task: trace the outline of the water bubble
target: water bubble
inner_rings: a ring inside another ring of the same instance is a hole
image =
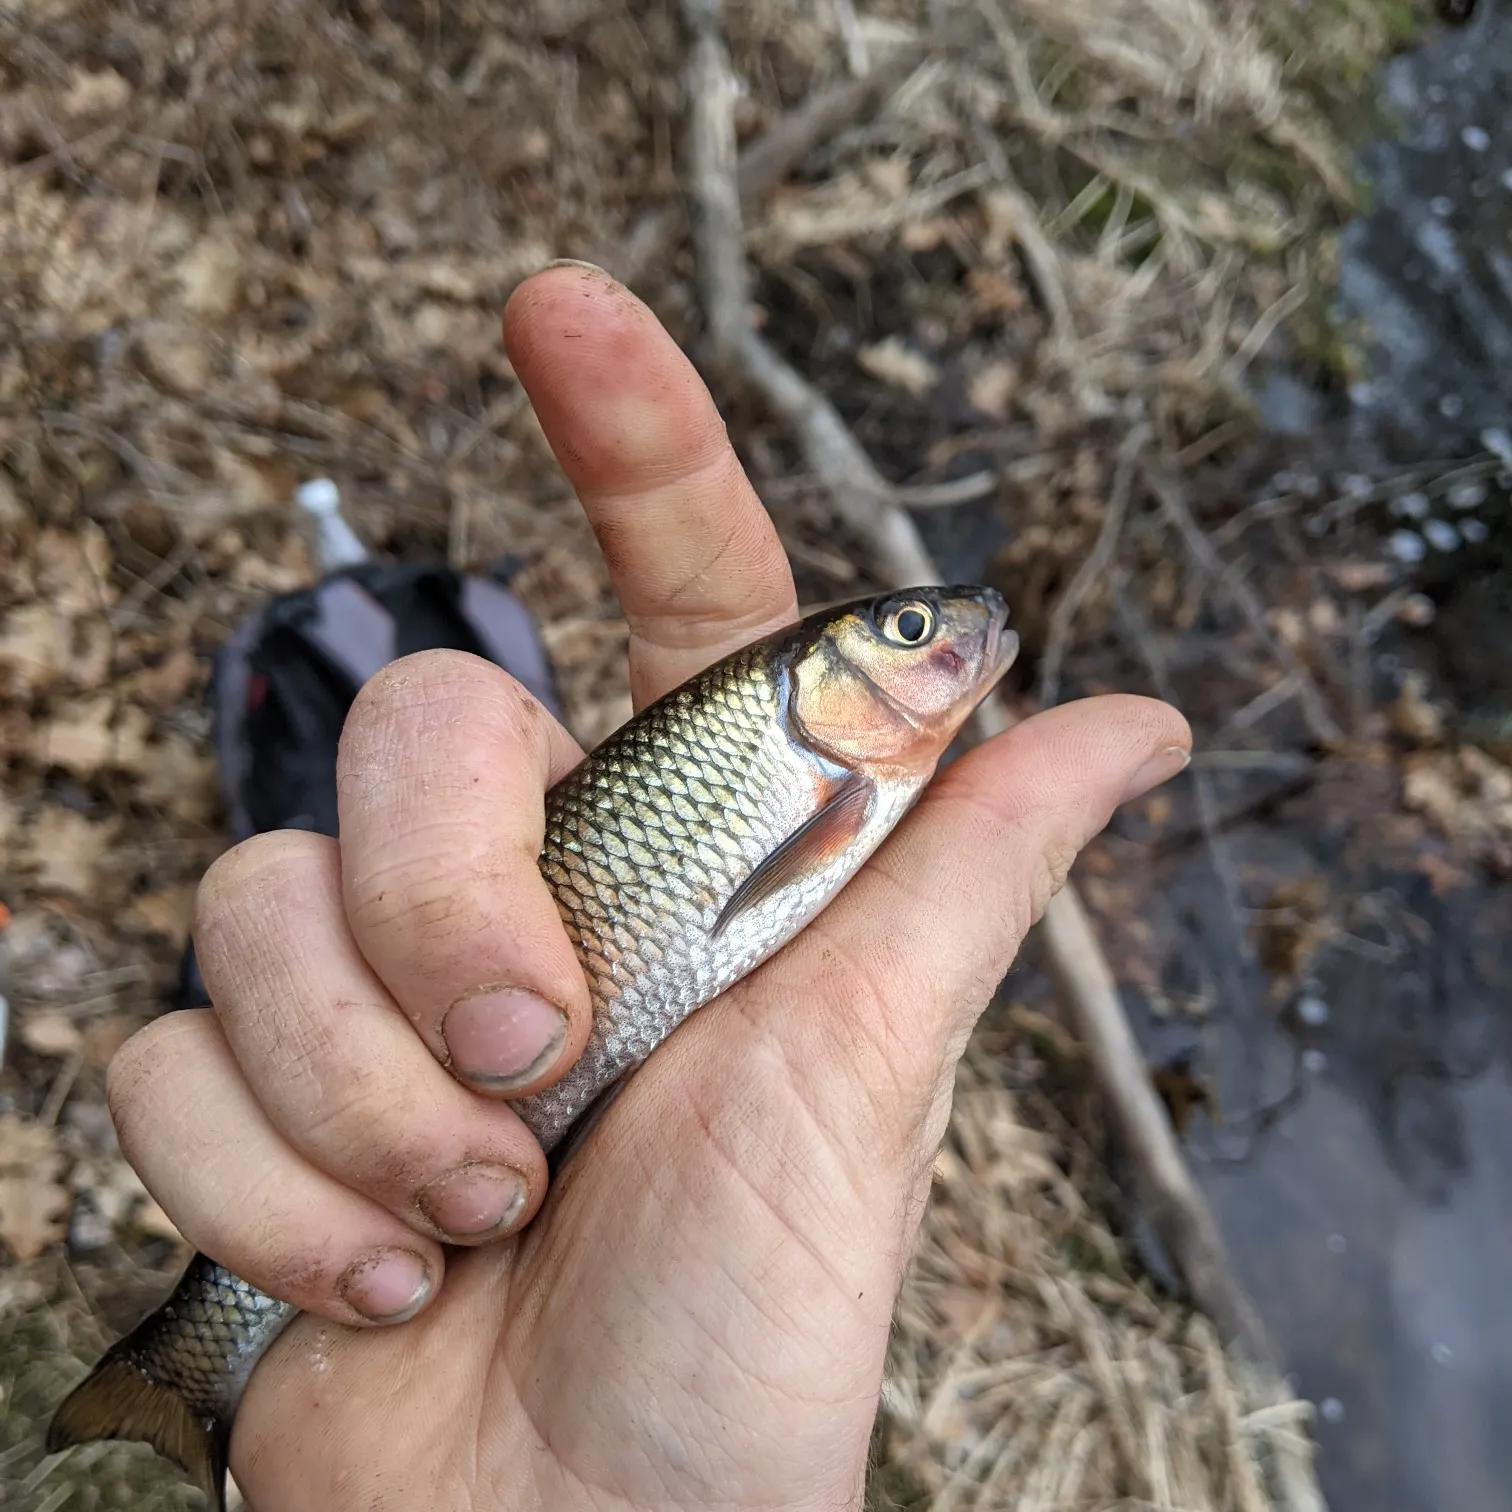
[[[1460,135],[1462,141],[1467,148],[1475,152],[1482,152],[1488,149],[1490,142],[1489,134],[1480,126],[1471,124],[1462,128]]]
[[[1399,530],[1392,533],[1387,541],[1387,548],[1396,559],[1405,565],[1414,565],[1423,561],[1426,554],[1426,545],[1422,537],[1415,532],[1406,530]]]
[[[1330,1233],[1325,1240],[1326,1246],[1330,1253],[1337,1255],[1345,1253],[1347,1246],[1347,1241],[1344,1235],[1339,1233]]]
[[[1463,74],[1469,73],[1473,66],[1473,59],[1470,53],[1462,52],[1455,55],[1452,61],[1452,65],[1456,73]]]
[[[1335,1397],[1328,1397],[1319,1402],[1319,1412],[1324,1421],[1330,1424],[1337,1424],[1343,1422],[1345,1415],[1345,1409],[1341,1401]]]
[[[1480,433],[1479,439],[1482,445],[1508,467],[1512,469],[1512,433],[1501,427],[1489,427]]]
[[[1503,171],[1500,177],[1501,184],[1510,191],[1512,191],[1512,168],[1508,168]]]
[[[1351,402],[1358,408],[1370,408],[1374,406],[1377,400],[1376,390],[1372,383],[1361,381],[1357,381],[1349,385],[1348,392]]]
[[[1399,518],[1424,519],[1431,510],[1431,502],[1425,493],[1415,491],[1400,496],[1392,500],[1389,506],[1390,512]]]
[[[1422,534],[1435,549],[1441,552],[1454,551],[1461,543],[1461,536],[1454,524],[1448,521],[1434,518],[1425,522],[1422,528]]]
[[[1466,543],[1478,544],[1486,540],[1488,533],[1488,526],[1482,521],[1473,517],[1460,522],[1459,531]]]
[[[1341,480],[1340,487],[1344,496],[1353,500],[1366,500],[1374,493],[1374,481],[1364,474],[1347,474]]]
[[[1481,504],[1486,499],[1487,489],[1483,483],[1473,480],[1466,480],[1455,484],[1448,492],[1446,496],[1448,504],[1455,510],[1464,510],[1474,508]]]
[[[1453,1363],[1454,1355],[1453,1351],[1448,1345],[1441,1342],[1436,1342],[1431,1347],[1430,1353],[1433,1360],[1436,1364],[1446,1367]]]
[[[1447,217],[1453,213],[1454,203],[1450,196],[1440,195],[1434,197],[1430,202],[1430,208],[1435,216],[1442,218]]]
[[[1302,1024],[1314,1028],[1321,1027],[1329,1022],[1330,1012],[1328,1005],[1321,997],[1311,994],[1305,994],[1296,1002],[1296,1010],[1298,1018]]]
[[[1447,419],[1456,419],[1463,413],[1464,402],[1460,395],[1453,394],[1446,394],[1439,401],[1438,408],[1441,415]]]
[[[1443,85],[1435,83],[1429,86],[1426,91],[1427,98],[1434,103],[1443,103],[1447,97],[1447,92]]]
[[[1326,1054],[1322,1051],[1314,1048],[1309,1048],[1302,1053],[1301,1061],[1302,1068],[1309,1073],[1318,1074],[1325,1070],[1328,1062]]]

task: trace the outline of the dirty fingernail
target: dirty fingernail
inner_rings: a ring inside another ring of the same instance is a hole
[[[553,260],[545,265],[547,270],[557,268],[577,268],[603,274],[607,272],[599,265],[582,259],[566,257]]]
[[[448,1012],[441,1028],[454,1072],[466,1082],[482,1090],[503,1092],[527,1085],[552,1065],[566,1038],[566,1020],[561,1011],[536,994],[520,989],[502,989],[483,992],[457,1001]]]
[[[478,1162],[465,1165],[432,1181],[418,1195],[417,1202],[423,1212],[442,1233],[455,1239],[478,1238],[508,1226],[524,1207],[527,1185],[519,1172],[503,1166]]]
[[[412,1251],[396,1248],[384,1248],[372,1252],[350,1266],[337,1283],[337,1291],[355,1311],[374,1322],[393,1323],[404,1321],[418,1312],[428,1298],[431,1288],[430,1272],[424,1258]]]
[[[1188,765],[1192,755],[1188,748],[1180,746],[1171,746],[1157,753],[1148,759],[1131,780],[1120,801],[1124,803],[1134,800],[1178,774]]]

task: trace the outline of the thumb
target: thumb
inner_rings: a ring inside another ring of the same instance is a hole
[[[814,1113],[840,1163],[865,1187],[896,1179],[912,1187],[945,1129],[956,1061],[1027,932],[1064,881],[1077,854],[1106,824],[1117,807],[1179,772],[1190,758],[1191,731],[1182,716],[1162,701],[1106,695],[1051,709],[972,750],[939,776],[914,811],[832,906],[773,963],[760,988],[768,1031],[777,1037],[801,1102]]]

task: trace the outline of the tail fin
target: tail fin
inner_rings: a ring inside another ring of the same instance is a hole
[[[193,1478],[217,1512],[226,1512],[226,1482],[230,1425],[219,1418],[198,1415],[176,1389],[153,1379],[129,1354],[130,1337],[111,1349],[56,1410],[47,1434],[46,1449],[50,1453],[105,1438],[146,1442],[182,1467]]]

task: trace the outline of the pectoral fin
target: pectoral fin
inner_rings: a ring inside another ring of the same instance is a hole
[[[824,806],[772,851],[741,884],[720,914],[711,933],[718,939],[734,919],[788,885],[827,867],[861,834],[876,792],[873,782],[853,772],[839,782]]]

